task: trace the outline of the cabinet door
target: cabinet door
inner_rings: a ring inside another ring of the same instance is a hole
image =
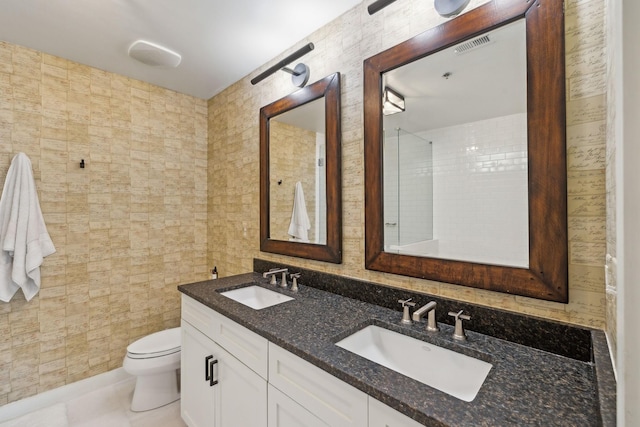
[[[215,380],[219,381],[215,387],[216,401],[215,409],[216,413],[216,427],[267,427],[267,381],[222,348],[216,345],[216,352],[219,361],[214,370]]]
[[[210,382],[207,378],[210,368],[209,364],[213,359],[208,356],[214,356],[214,343],[188,323],[183,320],[181,326],[182,339],[181,356],[181,416],[189,427],[210,427],[214,419],[214,388],[210,386]]]
[[[271,385],[268,385],[268,427],[330,427],[330,425],[324,422],[315,416],[299,404]]]
[[[269,345],[269,383],[284,393],[317,417],[333,427],[367,427],[368,407],[367,395],[361,391],[295,355],[270,342]]]
[[[375,399],[369,396],[369,427],[420,427],[423,425]]]

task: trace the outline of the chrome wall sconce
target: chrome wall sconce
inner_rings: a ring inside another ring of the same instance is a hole
[[[403,112],[405,111],[405,101],[404,96],[389,87],[385,87],[383,93],[383,115],[390,115]]]
[[[367,9],[370,16],[371,15],[372,15],[396,1],[397,0],[379,0],[369,5]]]
[[[258,83],[276,72],[282,70],[292,75],[292,81],[295,86],[300,87],[304,87],[309,80],[310,72],[309,67],[302,63],[297,64],[293,69],[287,68],[287,65],[300,58],[314,49],[313,43],[308,43],[308,44],[296,51],[262,73],[252,79],[250,84],[254,85]]]
[[[434,7],[439,14],[444,17],[452,17],[457,15],[463,11],[471,0],[434,0]],[[371,4],[367,8],[369,15],[375,14],[397,0],[378,0]]]
[[[441,16],[446,17],[452,17],[457,15],[463,11],[466,7],[469,4],[470,0],[434,0],[434,6],[436,10]]]

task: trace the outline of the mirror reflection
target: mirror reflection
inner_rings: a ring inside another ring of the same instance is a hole
[[[528,178],[527,155],[527,85],[525,20],[520,20],[485,33],[383,74],[383,158],[384,252],[517,267],[529,267]]]
[[[279,115],[272,117],[269,124],[270,224],[270,238],[276,240],[285,240],[304,243],[327,244],[326,215],[325,120],[324,99],[320,98]]]

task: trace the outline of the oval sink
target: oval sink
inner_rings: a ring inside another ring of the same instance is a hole
[[[476,396],[492,367],[490,363],[395,332],[371,324],[335,344],[358,355],[462,400],[470,403]]]
[[[295,299],[286,295],[266,289],[259,286],[254,285],[246,287],[220,292],[220,294],[247,306],[257,310],[283,303]]]

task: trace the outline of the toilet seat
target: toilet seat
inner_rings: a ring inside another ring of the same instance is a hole
[[[180,327],[178,327],[154,333],[144,337],[134,342],[127,347],[127,357],[134,359],[147,359],[160,357],[180,352],[181,348],[181,334]]]

